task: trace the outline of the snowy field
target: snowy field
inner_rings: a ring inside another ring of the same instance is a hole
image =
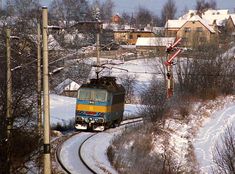
[[[213,157],[212,154],[216,143],[220,142],[222,136],[228,126],[232,126],[232,124],[235,124],[235,105],[234,101],[232,103],[231,100],[233,98],[233,101],[235,97],[228,97],[228,98],[225,99],[225,106],[221,109],[216,110],[218,111],[211,111],[211,116],[203,123],[202,127],[197,134],[196,138],[194,140],[194,146],[197,159],[199,163],[201,173],[205,174],[210,173],[212,173],[212,168],[214,165],[212,161]]]

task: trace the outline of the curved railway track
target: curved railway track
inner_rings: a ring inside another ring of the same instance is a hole
[[[95,135],[99,134],[99,133],[91,132],[93,133],[87,132],[79,132],[81,133],[70,135],[71,136],[67,140],[61,143],[57,146],[56,155],[56,160],[62,169],[64,173],[73,174],[78,174],[79,172],[82,174],[92,174],[99,173],[92,169],[83,157],[82,153],[82,149],[85,149],[84,144],[92,139]],[[131,125],[142,122],[144,120],[140,117],[136,118],[134,118],[126,120],[125,120],[120,124],[120,128],[124,126]],[[68,159],[70,154],[74,155],[73,162],[73,163],[77,163],[73,165],[69,163]],[[70,150],[73,149],[73,152],[66,151],[69,149],[63,148],[63,146],[70,147],[71,147]],[[74,139],[76,139],[76,144],[72,144],[74,143]],[[101,133],[105,133],[106,131],[102,132]],[[75,165],[79,167],[74,167]]]
[[[91,173],[96,174],[96,172],[91,168],[89,166],[84,160],[81,154],[81,150],[83,145],[84,145],[86,141],[89,141],[87,140],[91,138],[95,135],[97,134],[92,134],[94,135],[89,136],[81,145],[79,148],[79,154],[78,154],[81,160],[85,166],[89,169]]]

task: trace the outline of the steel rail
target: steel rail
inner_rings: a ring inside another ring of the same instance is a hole
[[[95,135],[98,133],[95,133],[93,134],[84,140],[82,144],[80,145],[78,153],[79,157],[84,165],[88,168],[86,169],[90,169],[88,170],[92,172],[90,173],[96,174],[96,172],[90,167],[89,166],[84,160],[82,157],[81,153],[81,149],[82,147],[85,143],[86,142]]]
[[[84,144],[90,139],[94,136],[98,134],[99,133],[95,133],[91,135],[84,140],[80,145],[78,149],[78,155],[80,159],[83,164],[91,173],[96,174],[96,171],[95,171],[86,163],[81,154],[82,152],[82,150],[81,150]],[[60,166],[63,170],[63,172],[67,172],[65,173],[70,174],[72,173],[65,167],[60,158],[60,154],[61,148],[65,142],[65,141],[61,143],[60,143],[58,147],[57,146],[56,155],[56,159]],[[121,123],[120,126],[132,125],[130,124],[141,122],[143,121],[143,118],[141,117],[133,117],[133,118],[122,120],[125,121],[129,121],[131,122]],[[76,135],[78,134],[73,134],[70,138]],[[68,140],[67,138],[66,142]],[[105,132],[104,130],[103,132]]]

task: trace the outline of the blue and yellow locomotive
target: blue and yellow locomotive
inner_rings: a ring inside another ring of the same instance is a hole
[[[88,129],[96,131],[102,131],[110,127],[119,125],[123,118],[124,107],[125,95],[125,88],[121,85],[116,83],[116,77],[110,77],[104,76],[106,77],[102,77],[95,79],[90,79],[90,83],[84,84],[79,88],[78,93],[76,106],[75,127],[78,130],[88,130]]]

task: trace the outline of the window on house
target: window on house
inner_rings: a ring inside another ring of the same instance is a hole
[[[191,32],[191,28],[189,27],[185,27],[184,30],[186,32]]]
[[[196,30],[198,32],[202,32],[203,30],[203,28],[201,27],[197,27]]]

